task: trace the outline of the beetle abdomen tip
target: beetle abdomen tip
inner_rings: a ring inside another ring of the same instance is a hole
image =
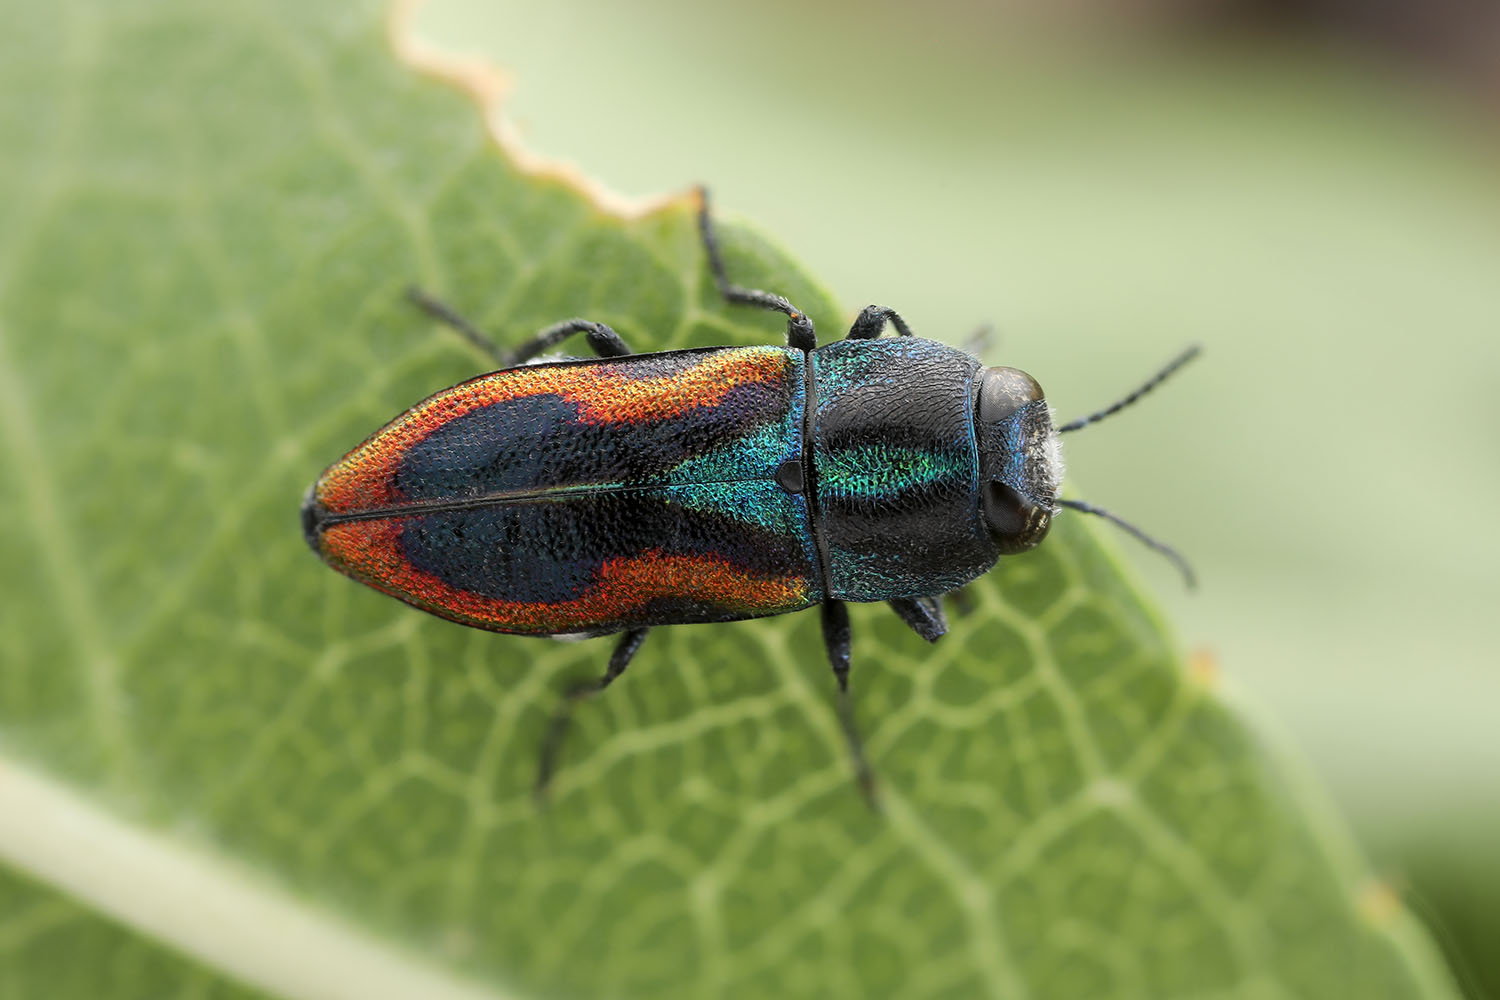
[[[321,555],[320,540],[322,527],[327,511],[317,497],[317,484],[313,483],[307,490],[300,509],[300,515],[304,539],[313,551]]]

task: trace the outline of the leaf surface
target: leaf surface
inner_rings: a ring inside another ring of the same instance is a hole
[[[536,750],[559,687],[600,670],[608,645],[488,636],[418,614],[326,570],[304,548],[295,517],[302,491],[322,467],[406,405],[484,368],[482,358],[403,302],[409,282],[435,290],[508,343],[568,315],[610,322],[638,350],[777,340],[776,319],[725,307],[713,291],[685,200],[627,221],[557,178],[529,175],[498,149],[465,98],[392,58],[377,5],[278,2],[244,7],[164,3],[9,4],[0,83],[0,519],[0,657],[0,982],[7,996],[600,996],[1394,997],[1454,995],[1420,928],[1378,890],[1302,778],[1222,696],[1208,666],[1185,667],[1161,623],[1089,528],[1065,519],[1039,551],[1002,561],[942,643],[928,648],[879,606],[855,609],[857,700],[886,813],[867,811],[848,773],[814,615],[659,632],[611,694],[581,712],[547,813],[531,802]],[[781,251],[742,227],[725,228],[735,277],[789,295],[833,338],[845,315]]]

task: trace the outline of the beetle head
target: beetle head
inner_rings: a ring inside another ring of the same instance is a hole
[[[975,424],[978,441],[981,505],[991,535],[1001,554],[1014,554],[1034,547],[1046,536],[1056,504],[1063,471],[1059,438],[1041,386],[1025,372],[1009,367],[985,368],[980,377]]]

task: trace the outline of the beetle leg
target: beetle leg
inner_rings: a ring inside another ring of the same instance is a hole
[[[406,296],[416,305],[431,316],[455,330],[481,352],[498,361],[502,360],[505,353],[495,343],[449,305],[416,287],[408,287]]]
[[[619,357],[632,353],[619,335],[609,326],[580,319],[571,319],[550,326],[511,350],[503,350],[449,305],[417,288],[408,288],[408,297],[429,315],[453,328],[474,346],[494,360],[501,369],[523,364],[553,348],[564,339],[577,333],[585,333],[590,347],[598,357]]]
[[[998,340],[994,326],[988,322],[979,326],[965,338],[960,346],[963,351],[977,358],[983,359],[990,355],[997,345]]]
[[[947,622],[940,598],[932,597],[894,599],[887,602],[891,608],[902,620],[909,627],[921,637],[929,642],[935,642],[947,632]]]
[[[949,592],[946,596],[949,600],[954,611],[961,619],[975,612],[976,604],[971,586],[967,584],[959,588]]]
[[[816,337],[812,320],[782,296],[733,284],[728,277],[719,247],[716,232],[710,216],[709,195],[706,187],[700,186],[697,190],[699,199],[698,222],[700,234],[719,292],[729,303],[753,306],[781,313],[787,316],[787,343],[789,347],[810,351],[816,348]]]
[[[605,673],[600,679],[574,685],[566,691],[550,723],[541,748],[534,794],[538,800],[544,799],[556,767],[564,739],[577,703],[601,692],[623,673],[641,646],[649,630],[641,628],[628,631],[623,634],[612,653]]]
[[[913,336],[913,332],[903,318],[891,308],[875,305],[869,305],[858,316],[845,338],[851,340],[879,338],[888,322],[897,329],[899,336]]]
[[[838,684],[838,712],[854,768],[857,783],[871,808],[878,811],[878,803],[873,773],[868,763],[854,717],[853,706],[849,690],[849,680],[852,638],[849,617],[845,603],[837,600],[825,600],[821,606],[823,634],[828,657]]]
[[[619,334],[607,325],[576,318],[563,321],[546,328],[530,339],[500,357],[502,367],[512,367],[523,364],[550,350],[566,338],[584,332],[589,346],[598,357],[605,358],[626,356],[632,353]]]

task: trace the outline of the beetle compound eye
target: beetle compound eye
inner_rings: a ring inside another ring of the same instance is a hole
[[[983,493],[984,514],[992,537],[1001,554],[1013,554],[1031,549],[1044,538],[1050,526],[1050,511],[1029,500],[1017,490],[1001,481],[995,480],[987,483]]]
[[[1045,399],[1039,384],[1027,373],[1018,369],[1005,367],[992,367],[984,370],[981,377],[981,388],[977,416],[982,425],[996,425],[1008,419],[1027,404]]]
[[[1035,546],[1045,536],[1062,471],[1050,417],[1040,385],[1026,373],[1014,368],[995,367],[982,370],[975,412],[975,436],[979,456],[982,505],[992,539],[1001,555],[1022,552]]]
[[[986,520],[993,539],[1003,555],[1026,550],[1034,546],[1045,532],[1045,513],[1010,486],[1000,481],[992,481],[985,485],[983,506]]]

